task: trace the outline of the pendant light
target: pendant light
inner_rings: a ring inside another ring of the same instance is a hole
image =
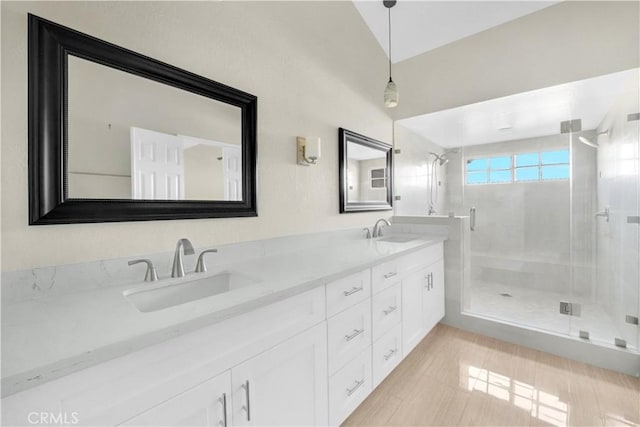
[[[384,103],[387,108],[393,108],[397,106],[399,101],[399,94],[397,86],[395,82],[393,82],[391,74],[391,68],[392,64],[391,59],[391,8],[396,5],[397,0],[384,0],[383,4],[388,10],[389,33],[388,37],[389,45],[389,80],[386,86],[384,93]]]

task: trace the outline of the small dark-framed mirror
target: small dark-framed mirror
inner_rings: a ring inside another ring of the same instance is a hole
[[[30,14],[29,23],[29,225],[154,220],[257,216],[256,154],[257,148],[257,97],[250,94]]]
[[[392,146],[346,129],[339,128],[339,164],[340,186],[340,213],[392,210]]]

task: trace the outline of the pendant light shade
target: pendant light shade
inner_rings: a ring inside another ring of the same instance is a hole
[[[385,88],[384,93],[384,101],[385,107],[389,108],[393,108],[397,106],[399,101],[399,94],[397,86],[395,82],[390,78]]]
[[[396,0],[384,0],[383,5],[388,9],[389,35],[388,39],[389,43],[389,80],[385,88],[384,93],[384,101],[385,107],[389,108],[393,108],[397,106],[399,102],[399,92],[396,83],[392,80],[391,69],[392,65],[391,56],[391,8],[396,5]]]

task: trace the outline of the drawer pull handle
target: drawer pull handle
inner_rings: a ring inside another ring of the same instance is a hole
[[[395,272],[390,272],[386,274],[385,273],[383,277],[386,279],[396,276],[399,273]]]
[[[386,361],[387,361],[397,352],[397,348],[390,350],[388,354],[384,355],[385,362]]]
[[[383,312],[385,316],[390,314],[396,310],[397,308],[397,306],[389,306],[388,309],[384,310],[383,311]]]
[[[427,283],[425,287],[428,291],[429,290],[433,288],[433,273],[429,273],[429,275],[425,276],[425,278],[427,281]]]
[[[223,413],[223,418],[221,423],[220,423],[222,427],[227,427],[228,423],[227,408],[227,398],[226,393],[223,393],[219,401],[222,405]]]
[[[246,401],[246,405],[242,406],[242,409],[246,411],[247,415],[247,421],[251,421],[251,416],[250,397],[249,380],[248,380],[241,386],[245,391]]]
[[[362,291],[363,289],[363,287],[353,287],[352,289],[348,291],[344,291],[344,296],[349,296],[358,292]]]
[[[366,330],[363,328],[361,329],[354,329],[354,332],[350,335],[345,335],[345,339],[346,341],[350,341],[356,337],[364,332]]]
[[[347,393],[347,396],[350,396],[361,387],[364,383],[364,377],[362,380],[356,381],[356,382],[353,388],[349,389],[349,388],[346,389]]]

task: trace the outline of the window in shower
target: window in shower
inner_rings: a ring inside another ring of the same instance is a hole
[[[510,156],[468,159],[466,165],[466,184],[490,184],[535,181],[560,180],[569,179],[569,150],[560,150],[517,154]]]
[[[518,182],[526,181],[555,180],[569,179],[569,150],[564,150],[548,151],[536,153],[528,153],[516,154],[514,163],[515,165],[515,181]]]
[[[501,156],[497,157],[474,159],[468,159],[466,167],[466,184],[472,184],[503,183],[508,183],[512,181],[512,156]]]

